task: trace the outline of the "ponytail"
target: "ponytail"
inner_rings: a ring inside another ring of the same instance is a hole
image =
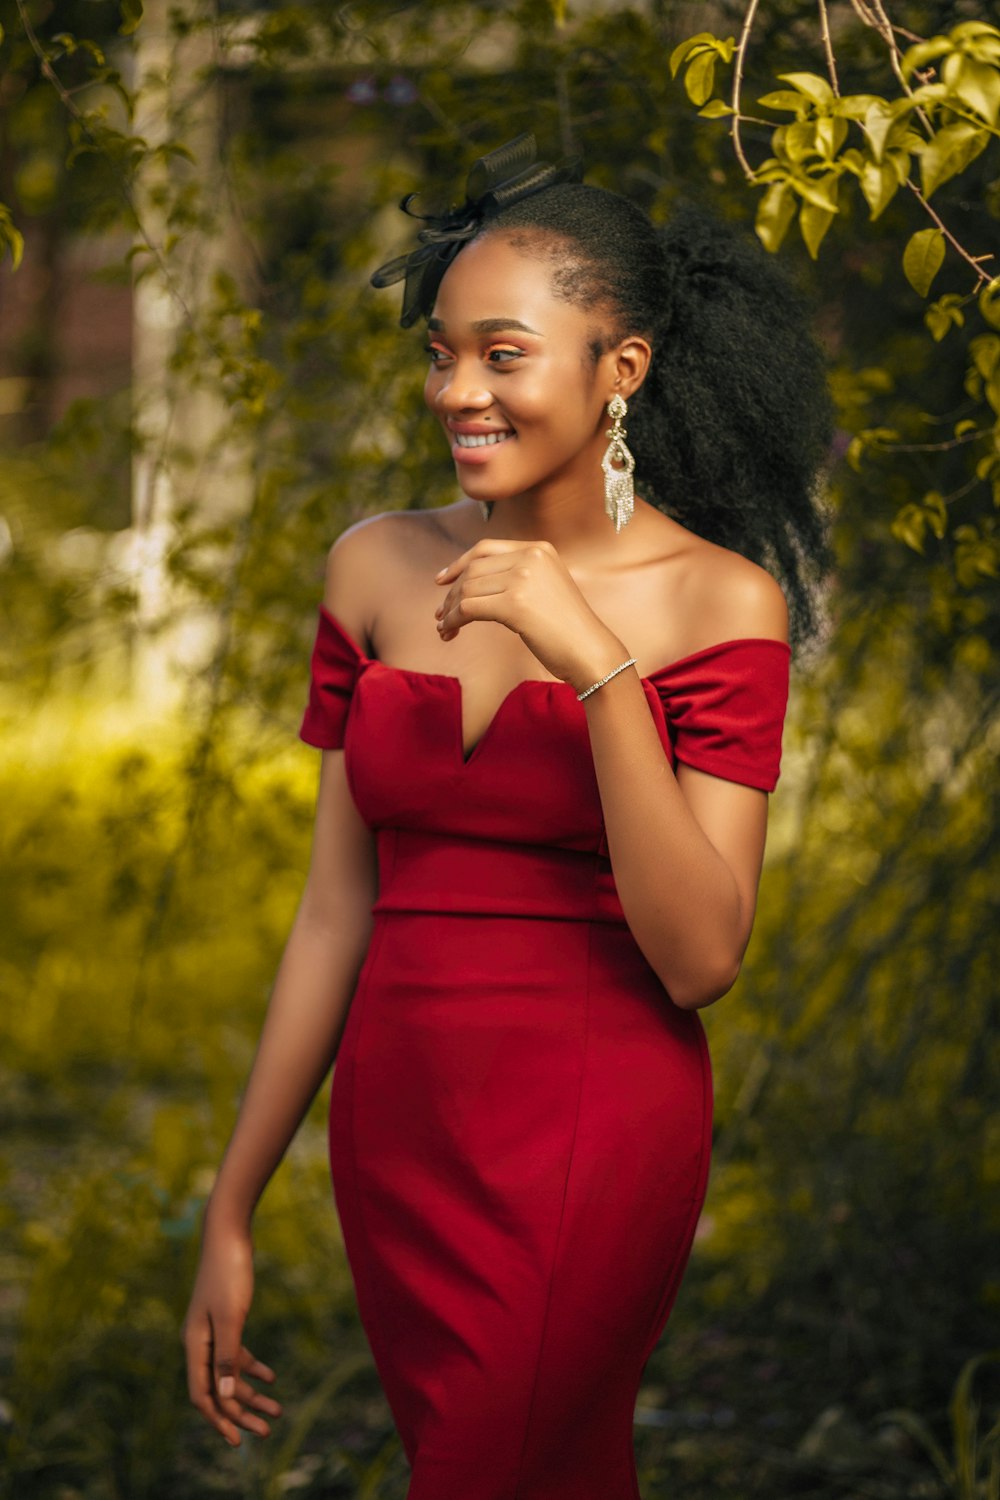
[[[809,306],[781,267],[757,242],[694,203],[676,204],[668,223],[656,231],[663,258],[664,294],[650,333],[654,351],[651,368],[629,411],[629,429],[638,483],[651,502],[702,537],[736,551],[767,568],[782,582],[789,602],[793,642],[805,640],[817,629],[815,593],[831,562],[820,484],[828,463],[834,428],[823,353],[811,330]]]

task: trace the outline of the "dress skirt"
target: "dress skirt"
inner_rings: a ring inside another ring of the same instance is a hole
[[[407,1500],[639,1500],[632,1436],[635,1400],[645,1365],[665,1326],[684,1271],[708,1183],[713,1087],[705,1034],[698,1014],[674,1006],[626,927],[619,923],[539,916],[376,910],[369,949],[355,990],[333,1075],[328,1137],[335,1198],[363,1325],[412,1473]]]

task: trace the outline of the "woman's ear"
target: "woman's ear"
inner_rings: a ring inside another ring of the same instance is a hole
[[[614,387],[609,394],[608,399],[617,392],[626,400],[631,398],[642,384],[648,372],[652,357],[652,348],[642,336],[634,335],[625,339],[610,353]]]

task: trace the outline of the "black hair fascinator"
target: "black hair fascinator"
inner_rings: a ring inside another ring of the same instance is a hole
[[[405,279],[400,326],[410,328],[421,315],[429,316],[439,286],[448,267],[462,246],[476,236],[484,222],[510,205],[556,184],[583,181],[582,161],[579,157],[567,158],[555,164],[536,162],[535,136],[528,131],[477,160],[468,173],[465,203],[442,214],[416,215],[409,206],[419,193],[408,194],[400,203],[401,210],[427,225],[418,232],[419,245],[407,254],[399,256],[378,269],[370,278],[372,286],[383,288]]]

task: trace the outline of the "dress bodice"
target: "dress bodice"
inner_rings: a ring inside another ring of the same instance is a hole
[[[322,749],[344,749],[349,790],[366,824],[379,834],[380,904],[394,898],[433,902],[431,909],[488,910],[491,887],[503,888],[498,900],[539,912],[624,920],[615,894],[584,706],[569,683],[529,678],[514,686],[467,757],[463,749],[461,683],[457,677],[398,668],[368,657],[335,616],[321,604],[312,658],[309,700],[299,732],[304,742]],[[790,650],[786,643],[763,637],[723,641],[661,667],[640,681],[670,765],[680,761],[723,778],[772,792],[779,775],[782,730],[788,692]],[[490,850],[489,868],[480,868],[470,846]],[[464,878],[455,877],[455,848],[465,851]],[[420,856],[404,877],[397,855]]]

